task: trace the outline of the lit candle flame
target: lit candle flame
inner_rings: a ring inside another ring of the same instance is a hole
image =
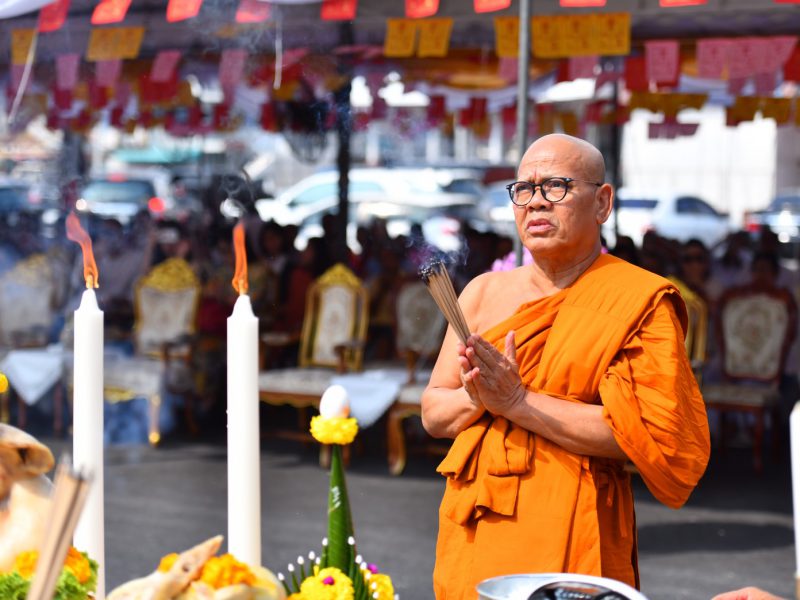
[[[239,222],[234,228],[233,233],[233,239],[235,255],[235,271],[232,283],[235,290],[240,294],[247,294],[248,288],[247,259],[245,245],[245,232],[243,223]]]
[[[71,212],[66,219],[66,230],[68,239],[77,243],[81,246],[83,256],[84,268],[84,276],[87,288],[99,288],[98,281],[99,275],[92,249],[92,245],[91,238],[82,227],[78,218],[74,212]]]

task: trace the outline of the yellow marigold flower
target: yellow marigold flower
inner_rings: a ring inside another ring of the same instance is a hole
[[[385,574],[378,573],[371,576],[367,583],[371,594],[378,593],[378,600],[393,600],[394,596],[394,591],[392,582],[389,576]]]
[[[297,592],[299,593],[294,593],[289,596],[288,596],[287,600],[304,600],[304,598],[301,593]]]
[[[304,580],[301,585],[301,597],[310,600],[352,600],[354,593],[353,585],[350,579],[340,570],[330,566],[329,568],[321,569],[316,576],[309,577]]]
[[[24,579],[31,579],[35,571],[38,558],[38,551],[25,551],[17,555],[14,562],[13,570],[19,573]]]
[[[158,566],[157,570],[164,572],[169,571],[177,560],[179,555],[176,553],[171,553],[164,556],[161,560]]]
[[[79,583],[84,584],[91,578],[91,565],[85,555],[73,547],[70,547],[65,562],[65,568],[74,574]]]
[[[8,390],[8,380],[5,374],[1,373],[0,374],[0,393],[3,393]]]
[[[312,417],[310,429],[312,436],[319,442],[325,444],[333,444],[346,445],[352,443],[358,431],[357,419],[353,418],[347,418],[337,417],[327,418],[320,416]]]
[[[200,575],[200,580],[213,588],[218,589],[238,584],[253,585],[256,580],[255,576],[248,566],[248,565],[235,559],[234,555],[228,554],[217,557],[211,557],[204,565]]]

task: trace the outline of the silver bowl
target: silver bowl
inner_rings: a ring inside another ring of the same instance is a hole
[[[596,590],[600,593],[612,591],[617,593],[619,597],[628,600],[648,600],[642,594],[633,588],[621,582],[607,578],[567,573],[542,573],[538,574],[523,574],[500,576],[485,580],[476,587],[480,600],[529,600],[532,593],[541,588],[555,584],[563,584],[564,589],[571,589],[578,587],[586,594],[585,598],[591,598],[592,591]],[[567,588],[567,584],[577,584]],[[541,596],[545,598],[552,596]]]

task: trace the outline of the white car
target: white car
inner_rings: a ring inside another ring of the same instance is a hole
[[[618,220],[619,235],[631,237],[637,246],[641,246],[644,234],[651,230],[661,236],[684,242],[692,238],[700,239],[709,249],[722,241],[732,229],[728,215],[720,213],[705,201],[693,194],[669,193],[658,193],[622,187],[617,192]],[[609,247],[614,247],[616,240],[614,229],[614,210],[603,227],[603,234]]]
[[[462,181],[453,177],[456,173],[430,169],[414,169],[356,168],[349,171],[349,191],[351,227],[348,243],[355,249],[354,224],[376,218],[386,219],[390,235],[408,234],[412,223],[421,223],[427,241],[446,251],[453,251],[460,248],[459,220],[467,220],[474,224],[480,219],[477,210],[478,194],[449,192],[449,185]],[[281,225],[299,225],[300,229],[296,242],[297,249],[302,249],[309,238],[323,234],[320,223],[325,213],[335,213],[338,209],[338,171],[332,170],[314,174],[292,186],[273,199],[256,200],[255,206],[262,221],[273,220]]]

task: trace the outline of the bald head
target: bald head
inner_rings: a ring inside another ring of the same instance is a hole
[[[602,183],[605,178],[605,164],[603,156],[597,148],[585,140],[565,134],[550,134],[541,137],[531,144],[522,159],[521,163],[525,163],[534,155],[538,156],[550,154],[554,158],[565,160],[575,165],[576,169],[580,171],[582,176],[593,182]]]

